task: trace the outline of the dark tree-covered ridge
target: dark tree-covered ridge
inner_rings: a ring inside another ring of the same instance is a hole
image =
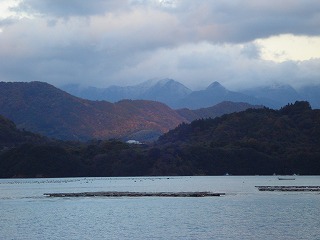
[[[251,109],[238,113],[229,114],[213,119],[205,119],[193,121],[191,124],[181,124],[180,126],[164,135],[159,139],[158,144],[169,147],[173,145],[179,146],[180,151],[193,163],[197,163],[197,167],[201,166],[203,170],[203,174],[223,174],[223,171],[236,174],[270,174],[274,173],[285,174],[291,174],[295,173],[306,174],[320,174],[320,110],[312,110],[308,102],[297,102],[294,104],[290,104],[277,111],[266,108],[262,109]]]
[[[249,109],[242,112],[225,115],[212,119],[200,119],[188,124],[183,124],[160,137],[158,141],[152,144],[144,145],[127,144],[117,140],[81,142],[39,141],[20,142],[0,152],[0,177],[29,177],[98,176],[185,175],[222,175],[226,173],[237,175],[299,174],[316,175],[320,174],[320,110],[312,110],[308,102],[297,102],[283,107],[279,110],[272,110],[267,108],[257,109]],[[13,123],[4,119],[6,126],[14,132],[17,131]]]

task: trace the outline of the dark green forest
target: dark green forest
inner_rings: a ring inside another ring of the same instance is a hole
[[[227,173],[234,175],[257,175],[288,174],[315,175],[320,174],[320,110],[312,110],[309,103],[301,101],[285,106],[279,110],[274,110],[266,108],[256,109],[251,109],[241,112],[224,115],[220,117],[197,120],[189,124],[184,123],[160,137],[158,141],[151,144],[127,144],[116,139],[106,140],[95,140],[84,142],[59,141],[17,129],[12,121],[0,117],[0,178],[25,177],[63,177],[86,176],[140,176],[163,175],[223,175]]]

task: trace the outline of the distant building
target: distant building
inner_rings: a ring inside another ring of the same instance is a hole
[[[131,144],[143,144],[141,142],[134,140],[129,140],[127,141],[126,142],[126,143]]]

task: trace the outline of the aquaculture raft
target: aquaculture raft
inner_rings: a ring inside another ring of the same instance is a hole
[[[123,192],[109,191],[107,192],[92,192],[70,193],[47,193],[43,194],[46,196],[53,197],[216,197],[221,196],[226,194],[224,193],[202,192]]]
[[[281,191],[286,192],[291,191],[295,192],[299,191],[308,192],[320,191],[320,186],[254,186],[257,187],[259,191]]]

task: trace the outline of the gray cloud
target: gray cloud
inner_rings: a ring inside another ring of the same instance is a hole
[[[253,40],[253,39],[266,37],[283,33],[314,35],[320,34],[320,2],[315,0],[309,1],[308,2],[297,0],[272,1],[260,0],[262,1],[250,0],[245,0],[225,1],[221,0],[215,1],[197,1],[187,0],[182,2],[180,8],[185,10],[179,13],[179,17],[188,22],[191,27],[196,30],[199,35],[207,40],[226,42],[244,42]]]
[[[131,0],[97,0],[93,1],[63,0],[24,0],[13,10],[25,12],[42,14],[43,16],[68,18],[74,16],[83,16],[87,17],[112,13],[120,16],[130,11],[142,9],[150,11],[160,11],[169,15],[177,21],[179,25],[167,26],[169,29],[175,27],[175,31],[184,32],[183,38],[198,40],[204,40],[216,42],[246,42],[257,38],[261,38],[284,33],[290,33],[300,35],[318,35],[320,32],[320,2],[316,0],[310,0],[306,1],[296,0],[271,1],[267,0],[235,0],[231,1],[219,0],[214,1],[202,0],[197,1],[191,0],[173,0],[159,1],[151,0],[147,1]],[[146,18],[145,20],[155,24],[159,19]]]
[[[84,16],[99,15],[104,14],[108,12],[114,11],[119,8],[123,8],[129,2],[126,0],[100,0],[88,1],[70,0],[64,1],[66,0],[24,0],[16,7],[11,9],[18,12],[27,12],[31,14],[40,14],[45,16],[56,17],[68,18],[72,16]]]
[[[0,58],[7,60],[0,65],[0,79],[7,81],[29,81],[34,80],[47,81],[56,85],[67,83],[80,83],[88,85],[105,86],[113,84],[121,85],[132,84],[156,77],[167,77],[174,78],[193,88],[202,88],[216,80],[234,89],[249,85],[270,83],[278,81],[285,82],[298,86],[307,83],[320,82],[320,62],[316,59],[299,63],[295,62],[277,63],[260,60],[260,47],[251,41],[256,39],[286,33],[301,35],[318,36],[320,29],[320,2],[316,0],[303,1],[299,0],[270,1],[264,0],[218,0],[214,1],[204,0],[149,1],[141,0],[97,0],[93,1],[63,0],[24,0],[14,10],[18,12],[26,12],[34,17],[30,19],[2,19],[0,25],[4,30],[0,35]]]
[[[142,79],[146,76],[150,78],[157,76],[161,78],[171,77],[185,84],[192,89],[203,89],[213,82],[218,81],[227,87],[233,90],[238,90],[258,86],[274,84],[289,84],[297,88],[307,84],[320,84],[320,74],[319,70],[320,64],[320,59],[316,59],[300,62],[295,62],[291,61],[279,63],[257,59],[242,53],[244,50],[252,47],[250,42],[250,46],[244,45],[212,45],[208,43],[201,43],[198,45],[186,45],[173,49],[162,49],[156,52],[151,56],[138,64],[130,68],[122,69],[116,77],[121,83],[130,75],[132,80],[138,81]]]
[[[0,27],[4,27],[14,24],[18,22],[18,19],[16,18],[10,17],[8,18],[0,19]]]

